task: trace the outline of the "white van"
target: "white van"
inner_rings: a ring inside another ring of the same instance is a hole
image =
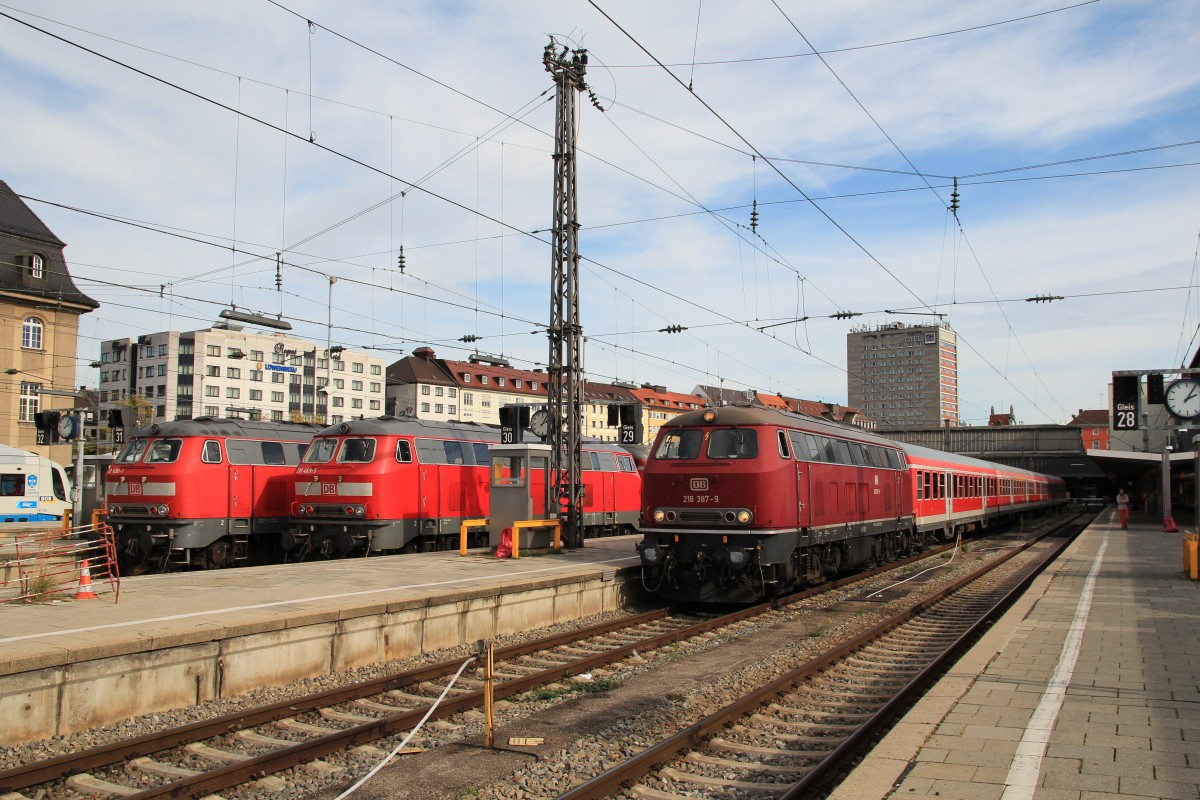
[[[60,465],[38,454],[5,445],[0,445],[0,524],[61,520],[70,510],[71,482],[66,470]]]

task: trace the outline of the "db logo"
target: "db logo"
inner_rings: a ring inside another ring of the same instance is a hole
[[[690,489],[693,491],[707,491],[709,488],[709,480],[706,478],[694,478],[690,480]]]
[[[131,495],[142,495],[142,484],[138,483],[128,483],[128,493]]]
[[[336,484],[332,483],[321,483],[321,491],[322,495],[336,495],[337,491]]]

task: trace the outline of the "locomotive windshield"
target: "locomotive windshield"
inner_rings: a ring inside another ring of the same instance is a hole
[[[117,458],[117,463],[127,464],[137,462],[143,454],[148,444],[148,440],[141,438],[136,438],[128,444]]]
[[[672,431],[664,436],[654,456],[659,459],[672,460],[691,460],[699,457],[704,444],[705,434],[709,432],[706,456],[713,459],[752,459],[758,456],[758,445],[757,430],[732,428],[730,429],[687,429]]]
[[[306,452],[303,459],[303,463],[328,463],[333,457],[337,449],[338,441],[336,438],[318,438],[313,440]]]
[[[338,462],[368,463],[373,460],[375,453],[375,439],[358,438],[344,440],[338,458]]]
[[[151,446],[145,458],[145,463],[173,463],[178,459],[182,444],[182,439],[162,439],[154,442]]]

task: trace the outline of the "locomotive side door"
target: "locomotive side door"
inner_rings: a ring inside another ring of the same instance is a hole
[[[253,501],[255,490],[253,479],[254,475],[252,465],[230,465],[229,470],[229,512],[231,532],[243,531],[249,527],[250,520],[253,514]]]

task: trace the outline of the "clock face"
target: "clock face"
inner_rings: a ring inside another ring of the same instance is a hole
[[[1165,403],[1169,411],[1176,416],[1185,419],[1190,419],[1200,416],[1200,381],[1193,379],[1180,379],[1170,384],[1165,393]]]
[[[60,418],[57,428],[60,436],[65,439],[73,438],[77,431],[77,422],[75,417],[70,415],[65,415]]]
[[[545,409],[541,409],[534,413],[530,419],[530,430],[536,435],[543,438],[547,436],[549,432],[550,422],[550,413]]]

